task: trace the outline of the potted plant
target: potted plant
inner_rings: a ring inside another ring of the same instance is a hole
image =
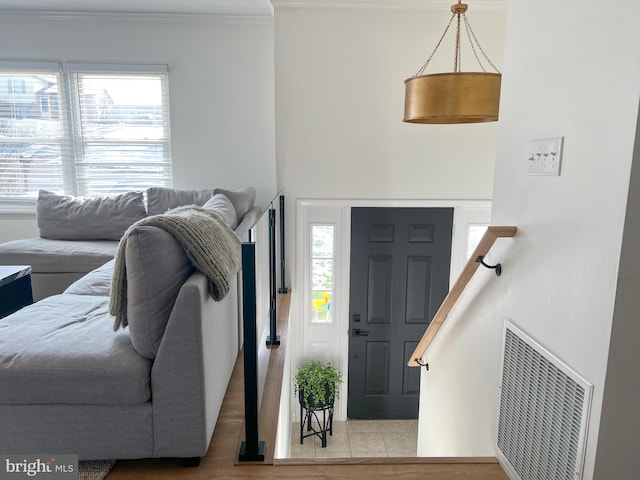
[[[294,389],[302,406],[307,409],[314,408],[322,408],[322,406],[332,404],[338,395],[338,386],[342,381],[341,373],[329,362],[323,362],[316,360],[311,360],[300,365],[294,379]]]

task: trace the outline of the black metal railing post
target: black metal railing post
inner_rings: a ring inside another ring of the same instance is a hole
[[[279,293],[284,294],[288,291],[285,285],[285,216],[285,200],[284,195],[279,195],[280,213],[280,277],[281,285],[279,289]]]
[[[266,345],[269,347],[280,345],[280,338],[277,334],[276,305],[276,218],[276,212],[272,205],[269,211],[269,292],[270,300],[269,305],[270,327],[270,334],[266,341]]]
[[[265,441],[259,441],[258,426],[258,365],[256,319],[256,286],[255,243],[242,243],[242,272],[244,352],[244,387],[245,409],[245,441],[242,442],[239,454],[239,461],[264,461],[265,455]]]

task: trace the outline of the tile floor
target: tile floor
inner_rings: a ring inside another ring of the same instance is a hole
[[[417,431],[417,420],[350,420],[348,421],[334,421],[333,430],[333,435],[327,435],[327,447],[322,448],[320,438],[313,436],[305,438],[302,445],[299,440],[300,430],[300,423],[292,424],[290,458],[346,458],[369,457],[416,457]]]

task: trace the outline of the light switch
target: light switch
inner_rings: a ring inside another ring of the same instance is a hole
[[[559,176],[562,156],[563,137],[555,137],[551,138],[531,140],[529,146],[529,153],[527,161],[527,173],[530,175],[552,175]]]

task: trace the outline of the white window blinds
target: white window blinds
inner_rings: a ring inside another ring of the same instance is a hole
[[[8,203],[36,197],[39,189],[84,196],[117,194],[124,191],[145,189],[150,186],[172,186],[168,104],[168,76],[165,67],[147,67],[139,68],[127,66],[67,65],[53,69],[9,69],[0,63],[0,202]]]

